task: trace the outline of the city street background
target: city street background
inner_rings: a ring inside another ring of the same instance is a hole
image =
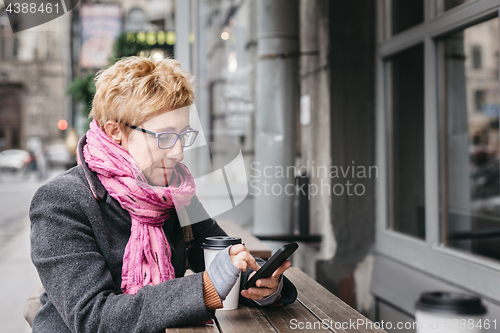
[[[40,181],[33,175],[29,175],[28,179],[21,173],[16,175],[0,173],[0,221],[0,328],[0,332],[31,333],[31,328],[23,316],[23,310],[29,296],[39,280],[36,270],[30,259],[30,243],[29,236],[30,230],[29,207],[32,196],[40,186],[60,173],[63,170],[52,170],[47,179]]]

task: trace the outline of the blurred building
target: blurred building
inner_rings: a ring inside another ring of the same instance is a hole
[[[73,102],[66,92],[68,86],[74,78],[90,72],[94,73],[108,63],[115,36],[122,31],[143,33],[173,30],[174,1],[149,1],[125,0],[117,2],[81,2],[70,12],[44,24],[17,33],[13,33],[3,4],[0,9],[0,150],[14,148],[26,148],[29,137],[39,137],[44,145],[64,143],[67,131],[58,129],[58,121],[62,119],[67,121],[69,128],[76,126],[81,135],[86,122],[86,116],[81,103]],[[94,27],[92,31],[101,35],[96,38],[89,38],[88,45],[83,45],[85,28],[81,25],[86,18],[87,27]],[[84,17],[80,15],[82,6],[87,8],[88,15]]]
[[[13,33],[6,13],[2,5],[0,12],[0,150],[14,148],[25,148],[29,137],[38,137],[45,143],[62,140],[63,134],[57,127],[58,120],[67,118],[68,106],[68,98],[64,92],[69,81],[69,63],[70,59],[69,48],[69,36],[67,32],[70,26],[68,16],[64,16],[31,29]]]
[[[290,142],[281,146],[294,158],[282,162],[283,167],[293,166],[297,174],[307,170],[309,197],[292,205],[286,194],[251,195],[247,198],[258,208],[260,200],[276,203],[277,212],[257,210],[245,224],[265,240],[299,240],[301,245],[293,263],[371,319],[396,322],[414,320],[414,304],[423,291],[448,290],[470,293],[481,297],[489,309],[488,319],[500,316],[500,290],[495,283],[500,277],[500,257],[498,245],[500,235],[499,102],[499,45],[498,2],[484,0],[470,1],[427,0],[329,1],[325,0],[273,1],[187,0],[189,11],[176,19],[188,20],[185,44],[189,46],[190,54],[179,60],[194,71],[198,84],[198,110],[211,129],[211,140],[228,140],[241,144],[247,163],[246,173],[254,180],[259,179],[251,162],[258,162],[274,171],[279,166],[261,142],[264,136],[271,147],[281,140]],[[291,85],[297,85],[299,94],[284,94]],[[276,79],[276,72],[291,75],[289,80]],[[273,127],[277,137],[269,139],[266,127]],[[277,82],[271,91],[262,90],[262,85]],[[278,44],[284,51],[269,51]],[[269,110],[263,101],[275,104]],[[279,185],[295,182],[289,178]],[[300,70],[295,74],[292,63]]]
[[[173,45],[175,41],[174,23],[175,1],[169,0],[164,1],[154,0],[145,2],[136,0],[122,0],[118,1],[88,1],[82,2],[71,11],[73,29],[71,34],[72,42],[72,77],[80,77],[90,74],[94,74],[102,68],[107,66],[112,53],[113,44],[117,36],[123,32],[137,34],[146,43],[152,46],[158,56],[163,57],[173,53]],[[72,121],[80,137],[88,128],[87,112],[82,102],[74,102],[71,107]]]

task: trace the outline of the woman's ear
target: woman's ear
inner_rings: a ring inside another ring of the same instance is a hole
[[[124,140],[126,137],[124,132],[121,126],[117,122],[111,121],[107,121],[104,126],[104,130],[108,137],[116,143],[120,145],[121,145]]]

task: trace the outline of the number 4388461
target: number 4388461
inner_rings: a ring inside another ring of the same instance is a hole
[[[469,329],[473,329],[478,328],[487,330],[492,329],[496,330],[497,325],[497,320],[481,319],[476,320],[474,319],[453,319],[448,321],[444,326],[448,329],[462,329],[460,330]]]
[[[49,14],[53,12],[58,13],[59,11],[59,4],[57,3],[53,4],[49,2],[44,4],[43,2],[38,5],[37,3],[10,3],[5,10],[6,12],[11,13],[19,14],[20,13],[26,14],[31,13],[31,14],[40,13],[45,13]]]

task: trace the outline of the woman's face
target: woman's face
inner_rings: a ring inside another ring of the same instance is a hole
[[[183,151],[179,138],[173,147],[166,149],[160,149],[157,144],[157,140],[155,136],[143,132],[139,130],[132,130],[128,136],[120,143],[130,154],[138,164],[143,172],[150,185],[165,186],[170,182],[174,167],[184,158]],[[190,127],[189,116],[189,107],[184,107],[176,110],[166,109],[160,110],[157,115],[142,124],[136,126],[155,133],[166,132],[174,132],[178,134],[184,132]]]

